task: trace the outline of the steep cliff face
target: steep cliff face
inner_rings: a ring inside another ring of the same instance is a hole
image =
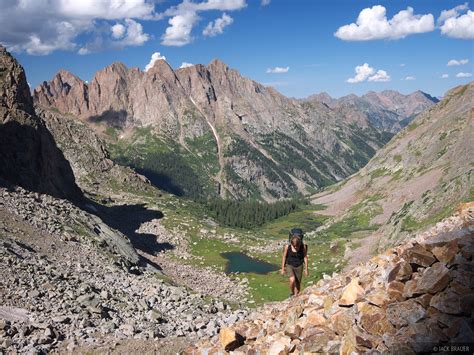
[[[41,119],[36,115],[23,68],[17,62],[4,48],[0,45],[0,177],[11,184],[23,186],[28,189],[52,195],[56,197],[66,198],[74,200],[80,198],[81,192],[75,183],[72,171],[68,163],[56,145],[54,140],[44,125]]]
[[[138,174],[130,168],[121,166],[116,164],[111,160],[104,141],[92,129],[82,122],[74,117],[60,114],[56,111],[38,108],[37,113],[41,118],[62,152],[69,163],[74,174],[75,180],[79,187],[85,192],[92,195],[113,197],[121,191],[138,192],[145,192],[151,189],[150,183],[145,177]]]
[[[61,71],[50,82],[46,82],[35,89],[34,98],[37,105],[56,108],[62,113],[69,113],[92,125],[118,129],[117,149],[111,149],[119,160],[146,171],[151,169],[142,162],[149,160],[161,162],[159,154],[164,148],[173,160],[181,162],[200,179],[200,190],[238,198],[254,197],[272,199],[310,190],[339,180],[361,168],[390,137],[376,129],[365,117],[356,122],[344,119],[328,106],[318,102],[302,102],[284,97],[276,91],[241,76],[218,59],[207,65],[197,65],[175,71],[162,59],[145,73],[136,68],[129,69],[120,63],[115,63],[96,74],[88,85],[71,74]],[[160,150],[143,143],[143,132],[136,129],[141,127],[147,127],[155,142],[160,141]],[[162,177],[173,169],[164,163],[168,167],[153,172]],[[181,186],[184,191],[193,187]]]
[[[356,174],[347,180],[314,197],[314,202],[329,206],[325,213],[336,216],[336,221],[344,220],[354,212],[355,206],[371,206],[376,213],[371,214],[371,222],[381,227],[376,233],[376,238],[380,248],[384,248],[408,237],[410,233],[434,223],[451,213],[457,204],[474,199],[473,180],[474,157],[471,151],[474,143],[474,127],[473,112],[474,82],[454,88],[447,92],[444,99],[419,115],[372,158],[370,162]]]
[[[332,98],[326,93],[315,94],[302,101],[311,102],[320,102],[327,105],[347,120],[360,123],[366,121],[370,123],[380,130],[395,133],[408,124],[415,116],[437,103],[439,100],[421,91],[417,91],[407,95],[391,90],[387,90],[380,92],[371,91],[360,97],[352,94],[336,99]]]

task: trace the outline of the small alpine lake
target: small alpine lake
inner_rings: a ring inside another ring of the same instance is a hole
[[[240,273],[245,273],[266,274],[270,272],[279,270],[279,266],[268,262],[251,257],[246,254],[241,252],[226,252],[219,254],[227,260],[225,270],[226,274],[239,272]]]

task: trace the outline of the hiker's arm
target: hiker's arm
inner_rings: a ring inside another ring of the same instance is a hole
[[[286,273],[285,272],[285,263],[288,250],[288,245],[285,245],[282,258],[281,271],[282,274]]]
[[[309,267],[307,251],[308,251],[308,247],[305,243],[304,248],[304,256],[305,272],[307,277],[309,272],[308,270],[308,266]]]

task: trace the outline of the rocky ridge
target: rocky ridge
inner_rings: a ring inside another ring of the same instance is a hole
[[[113,199],[121,190],[125,190],[146,193],[152,190],[148,179],[129,168],[115,164],[111,159],[105,143],[90,127],[73,117],[62,115],[55,111],[38,107],[36,110],[37,114],[43,121],[70,165],[76,182],[83,191],[96,199],[105,198]]]
[[[441,101],[419,115],[372,158],[365,167],[345,181],[313,196],[312,202],[326,205],[327,209],[321,212],[334,217],[334,223],[354,216],[354,209],[361,208],[357,213],[361,214],[365,213],[369,216],[371,224],[381,226],[373,234],[372,240],[380,251],[409,237],[410,233],[429,226],[452,213],[456,205],[462,202],[472,201],[474,197],[473,182],[473,171],[474,157],[469,149],[474,143],[474,127],[473,112],[474,82],[449,90]],[[328,223],[323,228],[329,227]]]
[[[298,296],[279,303],[269,304],[251,314],[248,318],[220,331],[219,336],[203,341],[186,349],[183,354],[209,353],[227,351],[231,354],[263,353],[270,354],[282,354],[308,352],[315,353],[339,353],[343,354],[377,352],[392,352],[408,354],[437,351],[435,347],[450,344],[463,345],[474,343],[474,325],[472,321],[474,306],[474,271],[472,267],[474,251],[474,202],[459,206],[457,214],[438,223],[432,228],[413,237],[409,242],[390,249],[347,272],[319,281],[317,285],[306,289]]]
[[[275,90],[244,77],[217,59],[206,66],[200,65],[174,70],[165,61],[159,60],[145,73],[136,68],[128,68],[121,63],[115,63],[96,73],[91,82],[87,83],[70,73],[61,70],[50,82],[45,82],[34,90],[35,105],[55,109],[62,113],[76,116],[97,130],[118,129],[118,135],[112,143],[127,147],[124,158],[129,164],[145,169],[141,164],[150,146],[144,145],[142,151],[136,151],[144,137],[134,135],[138,127],[151,127],[152,134],[173,154],[180,156],[189,155],[188,165],[197,177],[210,176],[202,181],[212,192],[236,198],[259,197],[269,200],[290,195],[297,191],[302,192],[340,180],[359,169],[391,137],[375,129],[369,121],[347,122],[335,111],[318,102],[301,102],[283,96]]]
[[[81,199],[81,193],[75,182],[70,166],[60,151],[56,146],[54,140],[42,121],[36,114],[24,71],[14,58],[0,44],[0,177],[11,183],[20,185],[30,190],[46,193],[59,197],[77,200]]]
[[[376,127],[381,130],[395,133],[405,126],[408,125],[415,116],[437,103],[439,100],[421,91],[416,91],[410,94],[405,95],[393,90],[385,90],[381,92],[371,91],[361,96],[351,94],[338,99],[332,98],[328,93],[321,93],[310,96],[302,101],[309,102],[319,102],[325,104],[342,115],[348,121],[360,122],[369,121]]]

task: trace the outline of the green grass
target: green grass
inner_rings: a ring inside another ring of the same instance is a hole
[[[375,203],[374,200],[382,198],[380,194],[376,194],[355,205],[349,210],[349,214],[341,220],[331,224],[328,228],[320,232],[322,234],[331,239],[338,238],[349,238],[354,233],[364,231],[372,231],[377,230],[380,226],[376,224],[371,224],[371,220],[377,215],[383,212],[382,207]]]
[[[287,238],[290,229],[296,227],[302,228],[305,233],[311,232],[323,224],[327,217],[319,215],[315,215],[316,211],[324,209],[324,206],[320,205],[308,205],[302,207],[302,209],[291,213],[288,215],[277,219],[271,222],[267,223],[261,227],[254,229],[254,233],[276,239],[283,239]]]
[[[414,130],[415,129],[419,126],[419,124],[415,122],[413,122],[407,126],[407,131],[409,131],[409,132]]]
[[[374,170],[370,173],[371,178],[376,178],[387,175],[389,174],[389,170],[383,167],[382,168],[378,168]]]
[[[391,181],[396,181],[400,180],[403,176],[403,169],[401,168],[395,171],[395,172],[391,174]]]

